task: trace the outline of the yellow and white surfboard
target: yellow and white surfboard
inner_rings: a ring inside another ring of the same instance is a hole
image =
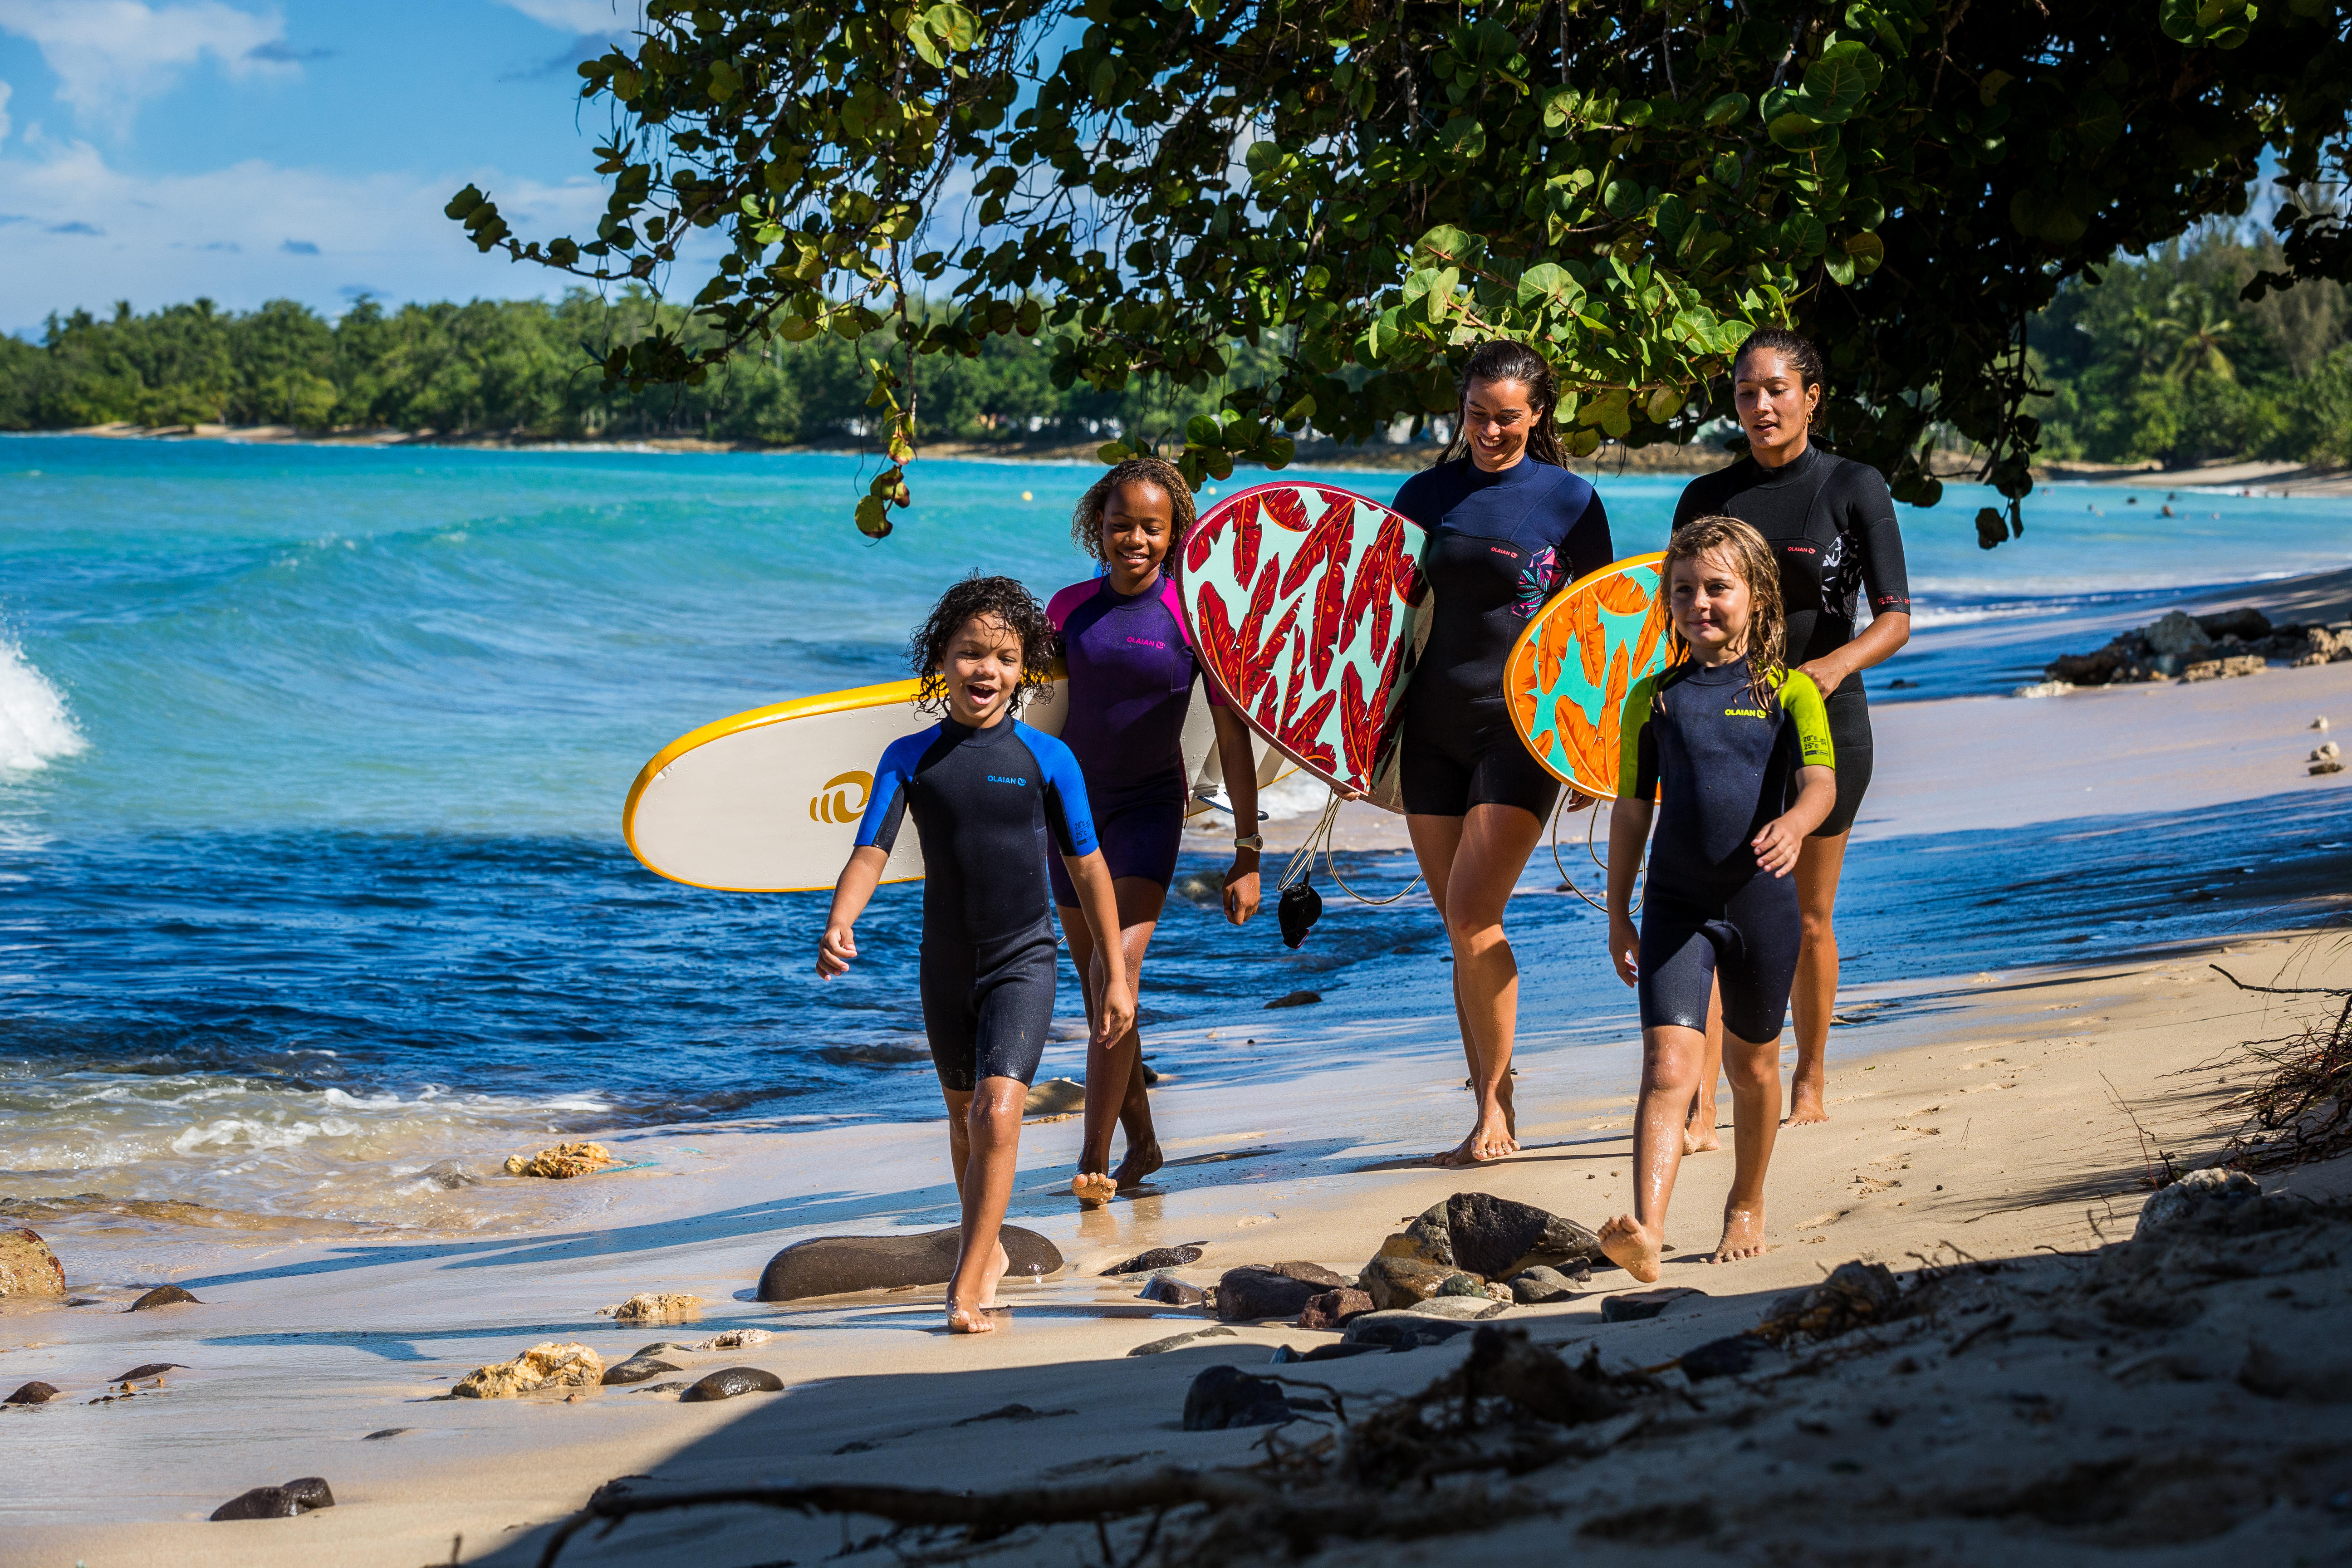
[[[816,696],[751,710],[694,730],[662,749],[641,769],[627,795],[622,826],[630,849],[650,870],[682,883],[722,891],[811,891],[831,889],[849,855],[874,784],[872,769],[890,742],[935,721],[912,706],[919,686],[910,679]],[[1196,679],[1181,742],[1192,786],[1191,815],[1211,811],[1210,797],[1223,800],[1223,773],[1205,692]],[[1067,712],[1066,680],[1059,674],[1026,703],[1020,718],[1037,730],[1057,735]],[[916,834],[902,833],[884,872],[885,882],[917,880],[925,875]],[[1255,740],[1257,781],[1263,787],[1290,770],[1282,754]]]

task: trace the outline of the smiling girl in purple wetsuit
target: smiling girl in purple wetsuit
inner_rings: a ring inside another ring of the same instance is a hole
[[[1084,495],[1074,513],[1073,542],[1107,566],[1107,574],[1065,587],[1051,599],[1047,615],[1060,631],[1068,671],[1068,711],[1060,735],[1080,764],[1102,852],[1113,880],[1127,978],[1135,985],[1175,868],[1190,782],[1180,742],[1198,665],[1181,613],[1175,583],[1162,568],[1195,520],[1191,489],[1172,464],[1139,457],[1118,463]],[[1112,1043],[1089,1045],[1083,1148],[1072,1190],[1085,1206],[1099,1206],[1155,1172],[1162,1163],[1140,1069],[1140,1036],[1131,1027]],[[1234,859],[1224,879],[1224,910],[1233,924],[1244,923],[1259,907],[1257,805],[1250,731],[1211,681],[1207,688],[1236,827]],[[1074,887],[1056,860],[1049,864],[1061,925],[1090,999],[1095,994],[1096,944]],[[1127,1130],[1128,1152],[1115,1173],[1108,1170],[1113,1123]]]

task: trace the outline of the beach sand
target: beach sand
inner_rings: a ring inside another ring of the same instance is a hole
[[[1064,1195],[1078,1132],[1073,1121],[1028,1127],[1013,1218],[1051,1236],[1072,1267],[1042,1282],[1007,1284],[1005,1331],[974,1342],[943,1336],[935,1290],[772,1308],[748,1300],[766,1258],[803,1237],[950,1223],[940,1125],[696,1128],[615,1143],[650,1168],[550,1187],[561,1215],[525,1234],[351,1241],[290,1236],[206,1240],[77,1225],[53,1235],[72,1281],[108,1280],[100,1305],[0,1315],[0,1390],[40,1377],[69,1398],[0,1414],[12,1474],[0,1506],[0,1564],[532,1563],[552,1526],[614,1477],[642,1489],[847,1480],[984,1490],[1255,1463],[1268,1429],[1185,1434],[1179,1419],[1191,1378],[1219,1361],[1259,1371],[1277,1345],[1304,1350],[1332,1337],[1271,1323],[1138,1359],[1132,1348],[1206,1324],[1097,1273],[1145,1247],[1204,1241],[1198,1283],[1241,1264],[1304,1258],[1352,1275],[1404,1219],[1456,1191],[1488,1191],[1595,1225],[1627,1207],[1631,1042],[1519,1079],[1522,1156],[1466,1173],[1419,1162],[1457,1137],[1467,1109],[1447,1019],[1409,1018],[1338,1037],[1237,1015],[1234,1050],[1288,1048],[1304,1066],[1269,1089],[1170,1082],[1156,1096],[1171,1164],[1155,1193],[1080,1216]],[[2129,1321],[2082,1295],[2095,1249],[2130,1237],[2152,1168],[2212,1157],[2246,1072],[2239,1044],[2288,1033],[2315,999],[2239,991],[2213,965],[2255,984],[2352,986],[2352,950],[2338,924],[2111,958],[1864,988],[1832,1042],[1829,1124],[1783,1134],[1771,1172],[1768,1256],[1721,1268],[1705,1262],[1732,1168],[1727,1151],[1687,1161],[1669,1225],[1665,1284],[1699,1289],[1652,1321],[1602,1324],[1601,1299],[1631,1284],[1605,1269],[1574,1300],[1496,1319],[1617,1370],[1655,1366],[1759,1321],[1772,1300],[1846,1262],[2014,1261],[1962,1283],[1981,1294],[1803,1368],[1803,1356],[1694,1386],[1669,1370],[1660,1413],[1603,1458],[1556,1464],[1454,1498],[1434,1540],[1330,1542],[1323,1554],[1399,1563],[1567,1545],[1601,1562],[1738,1550],[1764,1561],[2077,1561],[2088,1544],[2165,1545],[2167,1562],[2284,1551],[2289,1560],[2339,1560],[2352,1468],[2340,1406],[2256,1393],[2240,1379],[2253,1344],[2296,1363],[2317,1401],[2351,1329],[2345,1264],[2314,1263],[2279,1279],[2170,1279],[2162,1291],[2193,1304]],[[2305,778],[2315,714],[2352,725],[2352,664],[2215,684],[1883,707],[1873,831],[1891,835],[2123,812],[2206,813],[2294,791],[2352,791],[2352,774]],[[437,1400],[456,1376],[546,1340],[584,1342],[606,1357],[741,1326],[776,1333],[754,1349],[672,1355],[688,1376],[739,1363],[777,1373],[786,1391],[700,1406],[622,1387],[499,1402]],[[573,1540],[564,1563],[808,1563],[876,1534],[877,1523],[727,1507],[654,1516]],[[1462,1362],[1464,1342],[1299,1369],[1364,1405],[1422,1387]],[[249,1487],[323,1475],[339,1506],[290,1521],[208,1524],[205,1513]],[[709,1304],[694,1324],[623,1330],[593,1313],[639,1290],[691,1291]],[[1007,1562],[1097,1561],[1091,1527],[1012,1533],[988,1553]],[[2279,920],[2305,925],[2352,901],[2347,852],[2326,884],[2281,889]],[[110,1375],[143,1362],[184,1362],[162,1390],[93,1406]],[[188,1284],[204,1304],[124,1315],[132,1284]],[[2294,1193],[2352,1190],[2340,1165],[2270,1178]],[[898,1562],[879,1543],[848,1560]]]

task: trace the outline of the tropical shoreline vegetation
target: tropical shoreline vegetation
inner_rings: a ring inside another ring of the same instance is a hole
[[[310,432],[359,428],[524,440],[695,438],[742,444],[820,445],[858,440],[872,427],[865,356],[877,348],[830,335],[738,356],[699,386],[614,387],[601,374],[604,353],[644,336],[657,320],[673,331],[698,330],[685,310],[633,289],[609,304],[583,290],[561,300],[384,306],[364,298],[335,321],[284,300],[239,314],[202,300],[152,311],[52,315],[37,344],[0,336],[0,430],[58,430],[100,426],[278,425]],[[2245,302],[2244,282],[2278,262],[2274,240],[2214,229],[2109,265],[2095,280],[2071,279],[2031,326],[2032,364],[2046,394],[2029,407],[2042,421],[2040,458],[2048,462],[2160,463],[2170,468],[2227,458],[2352,463],[2352,305],[2339,284],[2313,280]],[[1049,341],[997,335],[975,357],[927,356],[917,392],[923,437],[982,448],[1171,433],[1216,405],[1218,389],[1189,394],[1139,379],[1116,394],[1054,381]]]

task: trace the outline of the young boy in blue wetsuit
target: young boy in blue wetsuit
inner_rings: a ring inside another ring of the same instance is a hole
[[[1097,1048],[1118,1039],[1133,1024],[1134,994],[1120,954],[1113,884],[1097,847],[1082,775],[1067,747],[1013,718],[1023,697],[1049,679],[1055,637],[1043,609],[1017,581],[975,574],[950,587],[909,644],[925,708],[946,710],[940,723],[895,742],[884,752],[853,853],[838,881],[815,967],[827,979],[844,973],[856,955],[853,930],[910,814],[926,864],[919,985],[927,1037],[950,1114],[950,1157],[961,1202],[961,1246],[947,1294],[950,1331],[985,1333],[1006,1258],[998,1240],[1013,1179],[1023,1108],[1053,1020],[1056,944],[1048,908],[1047,841],[1062,855],[1101,958],[1102,988],[1094,1033]]]
[[[1639,990],[1644,1061],[1634,1134],[1634,1208],[1601,1229],[1601,1249],[1643,1283],[1658,1278],[1665,1217],[1684,1147],[1683,1128],[1705,1057],[1711,993],[1720,984],[1725,1068],[1733,1088],[1736,1170],[1714,1262],[1754,1257],[1765,1250],[1763,1185],[1780,1112],[1780,1039],[1795,972],[1801,924],[1793,871],[1803,841],[1836,803],[1834,756],[1822,695],[1805,674],[1787,668],[1778,568],[1760,533],[1734,517],[1697,518],[1675,531],[1662,564],[1678,662],[1634,684],[1622,710],[1619,795],[1612,813],[1609,883],[1610,954],[1621,978]],[[1633,887],[1655,818],[1639,932],[1630,913]]]

